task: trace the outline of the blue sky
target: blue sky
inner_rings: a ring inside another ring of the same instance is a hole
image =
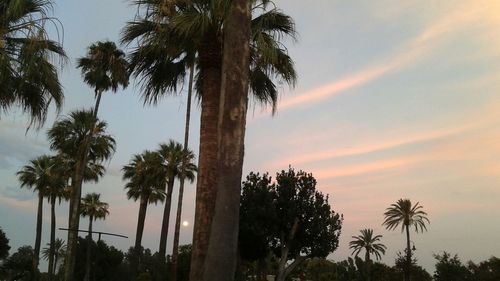
[[[299,79],[296,89],[283,88],[276,117],[257,105],[251,105],[248,117],[244,171],[274,172],[292,166],[312,173],[318,178],[318,189],[329,194],[332,207],[345,216],[340,247],[330,258],[342,259],[348,256],[348,240],[362,228],[371,228],[383,235],[388,251],[383,260],[392,265],[396,252],[404,248],[404,237],[398,231],[388,232],[381,227],[384,209],[398,199],[407,197],[422,204],[429,214],[431,224],[427,233],[413,235],[419,262],[430,270],[433,264],[432,254],[445,250],[476,261],[500,254],[500,243],[495,243],[500,232],[498,201],[500,194],[500,118],[498,89],[500,85],[500,5],[496,0],[460,1],[329,1],[317,0],[304,6],[304,1],[282,0],[275,4],[296,19],[299,42],[286,44],[296,63]],[[85,185],[84,192],[98,191],[110,205],[111,216],[104,223],[98,222],[94,228],[128,235],[130,239],[107,240],[123,250],[133,244],[138,205],[126,199],[119,169],[135,154],[171,139],[182,141],[185,104],[185,90],[174,97],[165,98],[157,107],[142,107],[139,88],[132,86],[125,90],[104,95],[99,115],[109,123],[109,129],[117,141],[117,152],[108,164],[108,173],[97,185]],[[70,58],[61,75],[66,97],[63,113],[93,105],[92,90],[84,84],[75,65],[76,58],[84,55],[88,45],[99,40],[117,40],[126,21],[133,19],[135,8],[126,2],[116,0],[58,1],[53,12],[64,25],[64,46]],[[48,151],[45,130],[54,122],[54,115],[50,116],[44,129],[25,133],[26,120],[14,111],[2,115],[0,122],[0,214],[5,214],[0,222],[15,248],[34,241],[36,200],[30,191],[20,189],[14,173],[30,159]],[[151,206],[148,212],[144,245],[156,250],[158,242],[162,207]],[[190,147],[197,152],[199,131],[199,106],[195,103],[192,124]],[[195,189],[189,185],[186,193],[183,219],[192,222]],[[63,204],[58,208],[58,226],[66,226],[67,205]],[[192,227],[182,228],[181,243],[190,242]],[[44,244],[48,239],[49,217],[46,207],[44,230]]]

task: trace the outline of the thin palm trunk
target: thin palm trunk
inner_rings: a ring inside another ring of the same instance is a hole
[[[369,281],[371,280],[371,265],[370,254],[368,250],[366,248],[365,251],[365,266],[366,280]]]
[[[134,248],[137,254],[140,250],[141,246],[144,227],[147,210],[148,199],[147,196],[141,196],[139,210],[137,227],[136,232],[136,237],[135,241]]]
[[[182,205],[184,189],[185,177],[181,176],[180,180],[178,200],[176,219],[175,226],[173,247],[172,258],[172,266],[171,281],[177,281],[177,268],[179,241],[182,210]],[[186,114],[185,127],[184,145],[183,150],[185,154],[188,150],[189,133],[190,121],[191,103],[193,82],[194,76],[194,67],[195,66],[191,65],[190,70],[189,83]],[[184,157],[181,167],[181,175],[185,175],[186,163]]]
[[[43,206],[43,192],[39,190],[38,193],[38,201],[37,220],[36,229],[35,246],[34,250],[33,267],[34,280],[38,280],[38,272],[39,258],[41,243],[42,228]]]
[[[243,0],[233,0],[224,30],[224,49],[222,67],[220,109],[218,121],[218,138],[219,158],[217,175],[215,211],[211,227],[207,254],[204,267],[203,281],[233,281],[235,275],[237,251],[237,243],[239,223],[239,212],[242,170],[244,154],[244,143],[247,106],[248,102],[249,44],[251,33],[250,24],[251,18],[250,9],[251,1]]]
[[[91,271],[91,256],[92,240],[93,220],[93,216],[89,216],[89,224],[87,240],[87,244],[86,261],[86,267],[84,280],[87,281],[91,280],[90,279]]]
[[[174,175],[169,175],[168,179],[167,188],[167,192],[165,200],[165,204],[164,208],[162,224],[160,239],[159,250],[159,254],[161,259],[164,259],[166,254],[166,246],[168,234],[169,224],[170,213],[171,207],[171,203],[174,181]]]
[[[410,281],[411,262],[411,257],[410,238],[409,227],[407,224],[405,227],[406,229],[407,243],[406,260],[407,258],[406,264],[405,277],[405,281]]]
[[[84,168],[86,164],[87,156],[87,149],[85,149],[85,153],[80,153],[81,158],[76,162],[75,167],[75,172],[73,178],[72,185],[73,189],[71,191],[70,208],[69,227],[67,243],[66,264],[65,268],[64,281],[74,281],[74,271],[76,259],[76,251],[78,235],[78,231],[80,218],[80,202],[82,190],[82,185]]]
[[[210,231],[215,205],[215,196],[216,192],[215,188],[218,156],[217,129],[217,123],[219,110],[221,71],[220,67],[221,61],[221,48],[217,40],[208,39],[206,42],[207,49],[200,51],[199,56],[202,73],[202,97],[200,131],[200,139],[197,180],[196,195],[195,218],[193,232],[193,241],[191,262],[190,277],[190,281],[199,281],[202,277],[204,264],[208,247]]]
[[[55,264],[54,266],[55,245],[55,238],[56,222],[55,209],[56,197],[52,195],[51,200],[51,226],[50,235],[49,256],[49,263],[48,267],[49,281],[53,280],[55,269],[54,271]]]
[[[94,91],[96,92],[96,100],[93,112],[94,119],[95,118],[97,117],[97,114],[99,107],[102,95],[102,91],[98,90]]]

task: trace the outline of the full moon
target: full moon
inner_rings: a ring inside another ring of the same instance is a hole
[[[184,221],[183,220],[182,225],[185,227],[189,226],[189,222],[188,221]]]

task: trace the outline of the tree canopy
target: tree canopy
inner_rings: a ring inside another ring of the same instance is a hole
[[[256,260],[264,258],[269,254],[275,255],[280,261],[280,268],[278,273],[283,278],[287,275],[302,261],[308,258],[318,257],[324,258],[338,247],[339,238],[343,217],[337,213],[333,211],[328,201],[328,197],[316,190],[316,181],[312,174],[301,171],[296,172],[293,168],[276,173],[276,180],[273,184],[271,177],[267,174],[250,173],[243,183],[240,210],[240,228],[239,245],[242,258],[250,260]]]

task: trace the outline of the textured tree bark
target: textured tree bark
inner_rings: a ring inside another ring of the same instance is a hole
[[[38,190],[38,202],[37,219],[36,230],[35,245],[34,249],[33,268],[34,280],[38,280],[38,272],[39,259],[41,244],[42,227],[43,207],[43,190]]]
[[[251,34],[250,23],[251,19],[250,8],[250,0],[233,0],[229,12],[224,31],[224,42],[222,66],[220,105],[218,123],[218,156],[215,211],[210,231],[209,244],[203,272],[203,281],[233,281],[235,275],[239,218],[239,204],[241,188],[241,181],[244,152],[244,142],[248,99],[249,61],[249,43]]]
[[[182,205],[184,189],[185,178],[181,177],[180,181],[179,190],[177,211],[176,218],[175,226],[173,247],[172,256],[172,264],[171,281],[177,281],[178,255],[179,244],[180,228],[182,213]],[[190,70],[189,83],[186,113],[185,128],[184,143],[183,149],[186,153],[188,150],[190,119],[191,105],[192,93],[194,74],[194,67],[195,66],[191,65]],[[186,163],[183,160],[181,168],[181,173],[184,174],[185,172],[185,167]]]
[[[221,72],[221,49],[220,40],[213,40],[213,38],[206,39],[206,49],[200,51],[199,56],[202,81],[202,97],[200,131],[200,139],[196,195],[195,218],[193,230],[193,241],[191,262],[190,277],[190,281],[200,281],[202,277],[204,264],[207,252],[211,225],[213,216],[216,190],[215,191],[217,164],[217,151],[218,147],[217,138],[217,122],[219,110]]]
[[[56,200],[55,196],[51,196],[51,223],[50,236],[49,257],[49,263],[48,267],[49,281],[52,281],[54,277],[55,271],[54,259],[55,251],[54,249],[55,245],[55,237],[56,225],[55,206]]]
[[[89,216],[89,224],[87,240],[87,244],[86,263],[86,267],[84,279],[86,281],[90,281],[91,271],[91,253],[92,243],[93,217],[91,216]]]
[[[171,207],[171,203],[174,181],[174,177],[173,175],[168,177],[167,190],[165,201],[162,224],[160,240],[159,248],[159,252],[160,258],[165,259],[166,251],[166,246],[168,233],[170,213]]]

